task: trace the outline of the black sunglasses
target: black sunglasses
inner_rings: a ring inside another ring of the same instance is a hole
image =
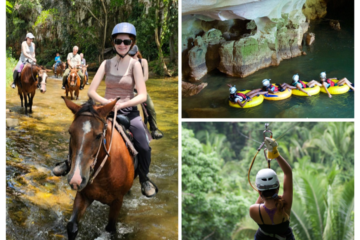
[[[121,43],[124,43],[124,45],[131,45],[132,41],[131,39],[124,39],[126,40],[118,39],[114,39],[114,44],[117,45],[121,45]]]

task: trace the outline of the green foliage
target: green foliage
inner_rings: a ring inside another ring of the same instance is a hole
[[[249,206],[256,201],[258,195],[250,186],[247,179],[247,174],[250,164],[263,138],[264,123],[259,122],[243,123],[221,123],[217,122],[205,123],[192,122],[183,124],[183,144],[182,161],[187,163],[183,166],[183,233],[184,239],[253,239],[254,234],[258,227],[248,214]],[[307,240],[354,239],[354,124],[349,122],[319,123],[290,123],[273,122],[269,127],[278,143],[280,154],[291,164],[293,171],[294,199],[291,212],[290,224],[297,239]],[[220,228],[224,227],[223,222],[217,220],[218,209],[223,209],[229,206],[234,212],[236,208],[226,200],[229,195],[237,199],[239,208],[236,213],[236,224],[228,219],[226,214],[223,214],[223,221],[227,221],[226,231],[232,231],[231,235],[222,234]],[[250,178],[253,182],[257,171],[268,166],[261,151],[257,157],[252,169]],[[283,174],[277,163],[273,160],[270,166],[278,173],[279,181],[283,181]],[[205,182],[202,178],[209,175],[218,177],[216,181]],[[188,191],[188,184],[196,186],[192,191]],[[210,183],[211,188],[203,187],[205,183]],[[219,166],[216,168],[208,168],[209,164]],[[217,204],[211,205],[214,198]]]
[[[6,1],[6,12],[11,14],[12,13],[13,5],[7,0]]]
[[[224,239],[229,238],[236,223],[246,212],[245,199],[234,194],[222,194],[222,189],[218,187],[221,185],[221,179],[218,174],[220,166],[215,152],[209,153],[204,153],[200,142],[194,136],[192,130],[183,129],[182,134],[182,147],[183,151],[182,158],[182,187],[183,191],[182,206],[183,210],[182,217],[183,221],[182,226],[182,232],[183,239],[201,239],[207,236],[212,237],[209,239]]]
[[[12,82],[13,80],[13,70],[16,65],[18,61],[16,59],[12,58],[11,51],[8,50],[6,53],[6,86],[8,88]]]

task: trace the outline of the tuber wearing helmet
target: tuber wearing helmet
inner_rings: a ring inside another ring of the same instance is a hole
[[[294,76],[293,74],[293,79],[296,83],[299,79],[299,76],[300,75],[296,74]]]
[[[320,78],[325,79],[326,77],[326,72],[321,72],[320,74]]]
[[[272,79],[264,79],[262,82],[263,86],[267,87],[268,86],[270,85],[270,80]]]

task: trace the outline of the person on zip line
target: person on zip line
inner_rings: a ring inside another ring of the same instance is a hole
[[[280,184],[276,172],[269,168],[260,170],[256,176],[256,185],[258,189],[259,196],[256,202],[250,208],[250,217],[258,224],[259,228],[255,235],[254,240],[295,240],[291,227],[289,226],[289,222],[293,197],[293,188],[292,169],[285,159],[280,155],[277,149],[278,144],[274,139],[266,137],[265,139],[265,143],[268,150],[268,159],[276,159],[281,168],[284,173],[283,191],[283,195],[278,195]]]
[[[154,104],[148,93],[147,94],[147,99],[144,105],[148,114],[149,115],[148,120],[150,127],[151,134],[153,139],[159,139],[163,137],[163,132],[158,129],[157,125],[155,107],[154,109]],[[148,67],[148,63],[146,59],[142,58],[142,56],[139,50],[137,45],[134,45],[130,51],[129,50],[129,55],[139,62],[141,65],[144,77],[145,83],[148,79],[149,74]]]

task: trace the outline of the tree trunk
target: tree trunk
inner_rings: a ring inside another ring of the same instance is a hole
[[[105,5],[104,0],[101,0],[104,12],[104,29],[103,40],[101,52],[101,63],[104,59],[104,52],[106,40],[107,26],[107,19],[108,15]]]
[[[164,60],[163,53],[161,48],[160,35],[161,31],[161,27],[157,26],[159,25],[159,20],[161,20],[161,12],[159,11],[160,7],[160,0],[156,0],[155,20],[155,29],[154,33],[155,35],[155,40],[159,53],[159,55],[160,61],[163,66],[164,71],[167,76],[171,76],[171,74],[167,68],[167,67]]]

